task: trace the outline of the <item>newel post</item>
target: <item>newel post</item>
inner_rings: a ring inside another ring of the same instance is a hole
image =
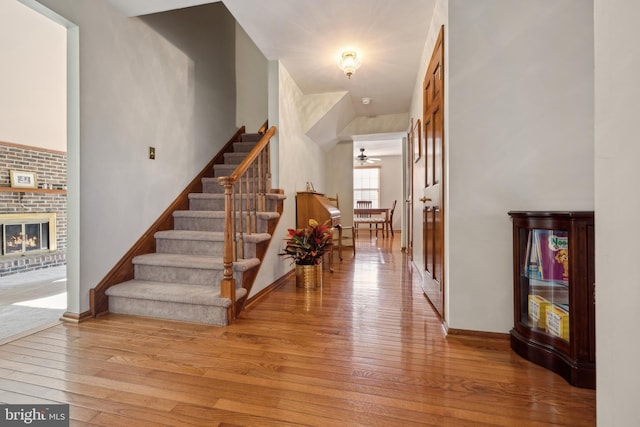
[[[220,177],[218,180],[220,184],[224,186],[225,206],[224,241],[223,264],[223,278],[220,287],[220,297],[231,299],[231,306],[227,309],[229,321],[235,319],[236,315],[236,287],[233,275],[234,247],[234,231],[233,222],[234,218],[233,205],[233,185],[231,177]]]

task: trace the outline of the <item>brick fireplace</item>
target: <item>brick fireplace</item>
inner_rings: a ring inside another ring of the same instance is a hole
[[[66,264],[67,219],[66,196],[66,153],[9,143],[0,142],[0,214],[0,277],[17,273],[62,265]],[[38,188],[11,188],[10,170],[36,172]]]

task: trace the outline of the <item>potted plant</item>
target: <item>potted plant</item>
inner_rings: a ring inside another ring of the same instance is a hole
[[[322,256],[331,249],[332,241],[332,230],[326,223],[321,225],[314,219],[310,219],[307,227],[299,230],[289,229],[284,251],[281,255],[291,259],[295,265],[296,271],[296,283],[298,287],[311,288],[320,287],[322,284]]]

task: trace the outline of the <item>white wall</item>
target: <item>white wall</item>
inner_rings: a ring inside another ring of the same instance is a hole
[[[512,229],[506,213],[510,210],[594,210],[593,123],[593,29],[592,2],[588,0],[561,0],[550,3],[531,2],[527,0],[451,0],[449,8],[449,122],[448,126],[449,184],[449,324],[452,328],[505,332],[513,326],[512,267]]]
[[[592,2],[583,0],[563,0],[542,3],[525,0],[449,0],[445,42],[446,115],[445,138],[447,169],[445,203],[446,219],[446,320],[452,328],[506,333],[513,325],[512,264],[511,224],[507,215],[508,210],[592,210],[594,206],[593,165],[593,49]],[[421,227],[416,222],[414,244],[421,241]],[[422,263],[421,244],[414,260]],[[424,166],[421,160],[415,176],[421,176]]]
[[[0,141],[10,142],[30,146],[66,152],[67,148],[66,131],[66,29],[48,18],[15,0],[0,1],[0,54],[2,58],[0,70]]]
[[[640,14],[640,3],[634,0],[595,0],[595,135],[596,279],[597,421],[599,426],[640,426],[640,411],[637,406],[640,393],[640,371],[636,368],[640,355],[640,344],[637,338],[637,315],[640,293],[637,266],[640,255],[640,229],[636,227],[640,203],[638,193],[640,148],[637,122],[640,115],[640,87],[637,76],[640,68],[640,48],[637,42],[640,37],[640,28],[636,20]]]
[[[238,128],[244,125],[247,132],[256,132],[267,119],[268,113],[268,62],[240,25],[236,23],[236,124]]]
[[[341,214],[341,221],[344,226],[353,226],[353,220],[353,142],[349,140],[340,142],[330,149],[327,154],[326,173],[326,189],[327,195],[332,196],[339,195],[339,199]]]
[[[512,267],[512,231],[507,212],[511,210],[590,210],[594,209],[593,130],[593,32],[592,2],[583,0],[563,0],[542,3],[525,0],[451,0],[449,4],[449,86],[448,161],[449,281],[449,325],[454,328],[499,332],[507,332],[513,326]]]
[[[391,208],[394,200],[397,200],[397,205],[394,213],[393,230],[401,230],[401,212],[403,205],[402,180],[402,171],[403,169],[402,156],[381,156],[380,169],[381,167],[380,178],[380,193],[381,195],[380,206],[383,207]]]
[[[105,0],[95,0],[88,4],[65,0],[42,0],[43,4],[80,26],[80,51],[80,192],[80,312],[89,309],[88,293],[164,210],[235,132],[235,113],[234,46],[235,22],[221,4],[216,4],[139,18],[126,18]],[[156,160],[148,160],[148,146],[156,146]]]
[[[280,64],[279,74],[280,78],[280,136],[279,140],[280,154],[279,163],[280,167],[281,187],[285,189],[287,195],[294,196],[296,191],[304,191],[306,187],[306,181],[312,182],[316,192],[326,193],[325,170],[326,154],[319,145],[306,135],[303,125],[308,122],[302,110],[305,106],[304,95],[284,66]]]
[[[303,125],[306,121],[302,111],[302,100],[304,95],[283,65],[277,61],[269,64],[270,97],[277,97],[277,107],[270,102],[269,121],[271,126],[277,126],[277,139],[273,142],[272,153],[278,157],[272,161],[273,174],[278,177],[277,188],[283,189],[286,196],[283,215],[275,232],[251,293],[252,296],[271,284],[291,269],[290,260],[277,255],[282,251],[288,228],[296,228],[296,191],[305,191],[306,181],[312,181],[317,192],[327,192],[325,177],[326,154],[319,145],[305,135]],[[278,111],[271,111],[274,107]]]

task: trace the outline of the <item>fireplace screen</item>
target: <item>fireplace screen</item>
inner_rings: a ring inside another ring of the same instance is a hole
[[[51,218],[48,216],[37,218],[26,218],[21,221],[17,221],[14,219],[10,221],[2,221],[5,223],[0,225],[0,236],[2,243],[2,255],[12,255],[40,251],[46,251],[54,249],[50,244],[52,240],[52,235],[50,238],[51,225]]]

